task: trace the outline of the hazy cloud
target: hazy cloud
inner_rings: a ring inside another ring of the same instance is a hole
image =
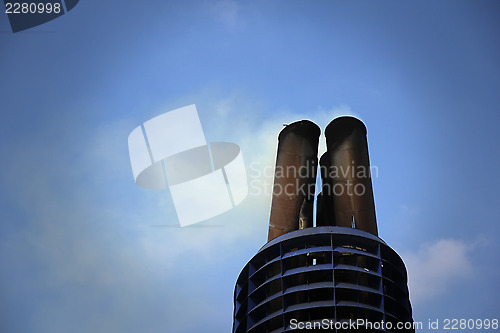
[[[238,14],[239,14],[239,7],[236,1],[228,0],[220,0],[210,4],[210,11],[217,19],[230,28],[235,28],[240,22],[241,24],[241,19]]]
[[[412,303],[416,304],[434,299],[443,295],[456,283],[460,280],[471,276],[473,271],[470,253],[474,246],[459,240],[449,239],[442,239],[432,243],[422,245],[415,253],[403,253],[402,256],[406,263],[409,279],[409,286]]]
[[[179,228],[172,200],[168,191],[147,191],[135,186],[127,151],[127,137],[136,122],[130,119],[118,119],[94,128],[81,129],[88,135],[79,142],[60,142],[57,146],[36,142],[20,143],[11,147],[13,166],[4,177],[18,180],[14,200],[23,202],[25,220],[14,222],[25,227],[8,237],[2,246],[9,249],[0,255],[1,262],[11,263],[0,270],[0,277],[4,307],[25,309],[28,298],[20,296],[30,289],[30,307],[22,312],[25,319],[22,323],[13,320],[19,316],[15,311],[5,326],[22,331],[55,332],[139,332],[222,331],[230,328],[234,282],[245,263],[265,243],[271,196],[265,195],[249,197],[234,209],[208,221],[198,228]],[[270,110],[239,91],[217,99],[210,91],[187,99],[198,104],[204,129],[214,141],[229,141],[240,144],[246,167],[257,161],[261,168],[274,168],[278,133],[284,124],[306,118],[315,121],[323,128],[335,115],[351,113],[347,106],[303,114],[287,110]],[[261,176],[271,187],[274,176],[270,174]],[[198,322],[190,320],[195,312]],[[47,156],[58,156],[57,162]],[[32,162],[37,156],[39,164]],[[73,153],[77,144],[78,154]]]

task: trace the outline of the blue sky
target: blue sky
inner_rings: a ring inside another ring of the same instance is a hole
[[[240,206],[193,228],[176,228],[177,217],[169,192],[144,190],[134,184],[127,148],[127,135],[138,125],[164,112],[196,103],[207,140],[236,142],[241,147],[250,181],[254,175],[251,164],[264,168],[274,164],[277,135],[283,124],[307,118],[323,127],[337,115],[350,114],[361,118],[367,126],[371,162],[380,172],[373,182],[379,235],[405,259],[410,277],[410,294],[416,322],[448,318],[499,318],[499,214],[500,160],[499,153],[500,21],[500,3],[492,1],[184,1],[119,2],[82,0],[70,13],[34,29],[12,34],[6,16],[0,15],[1,60],[0,65],[0,107],[3,123],[0,133],[0,197],[0,331],[9,333],[44,332],[227,332],[231,329],[234,284],[242,267],[266,241],[270,202],[269,195],[249,196]]]

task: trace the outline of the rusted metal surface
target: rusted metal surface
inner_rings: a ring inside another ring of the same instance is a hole
[[[375,211],[366,133],[366,128],[360,120],[352,117],[340,117],[335,119],[326,127],[325,132],[329,162],[327,169],[326,183],[324,179],[322,188],[325,201],[325,207],[333,207],[333,219],[328,215],[326,224],[359,229],[369,232],[374,235],[378,235]],[[325,195],[327,183],[332,185],[328,187],[329,192]]]
[[[278,149],[276,163],[272,202],[269,226],[268,241],[288,232],[299,229],[299,221],[302,207],[304,206],[303,212],[302,227],[312,227],[312,208],[307,207],[314,201],[314,196],[317,166],[317,156],[320,131],[319,127],[310,121],[302,120],[286,126],[280,133],[278,139]]]

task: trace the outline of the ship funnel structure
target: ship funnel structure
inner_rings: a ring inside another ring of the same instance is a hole
[[[320,128],[310,121],[300,121],[287,126],[280,132],[278,146],[268,240],[243,268],[236,282],[234,293],[234,308],[232,333],[246,333],[310,331],[320,328],[328,332],[402,332],[415,333],[412,311],[407,284],[408,278],[404,263],[397,253],[378,236],[365,125],[354,117],[339,117],[330,122],[325,131],[327,150],[319,160],[320,174],[317,157]],[[317,173],[322,178],[316,201],[316,216],[314,226],[312,215]]]
[[[330,122],[325,131],[327,146],[327,154],[321,166],[323,186],[322,190],[325,207],[332,207],[333,212],[325,210],[325,218],[324,225],[354,228],[366,231],[376,236],[378,236],[372,185],[367,140],[366,136],[367,132],[364,124],[358,119],[351,117],[339,117]]]
[[[316,226],[335,226],[359,229],[378,236],[373,193],[365,125],[355,117],[338,117],[329,123],[325,131],[327,150],[319,160],[322,186],[317,201]],[[279,134],[278,145],[269,228],[268,241],[291,231],[313,227],[313,207],[318,160],[317,156],[320,131],[319,127],[310,121],[302,120],[286,126]]]
[[[278,147],[274,180],[273,193],[269,225],[268,241],[291,231],[312,227],[313,223],[312,209],[314,200],[317,168],[317,159],[320,128],[311,121],[303,120],[286,126],[280,133],[278,139]]]

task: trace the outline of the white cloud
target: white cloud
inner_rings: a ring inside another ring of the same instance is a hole
[[[408,273],[410,296],[413,305],[425,302],[430,301],[443,295],[456,283],[460,280],[471,277],[473,271],[473,267],[471,262],[470,253],[473,248],[473,244],[468,244],[462,241],[451,239],[442,239],[430,244],[424,244],[415,253],[403,253],[402,256],[405,261]]]
[[[13,164],[4,177],[18,180],[12,199],[25,209],[25,221],[17,221],[23,228],[10,236],[7,246],[11,249],[0,256],[3,262],[18,262],[22,269],[7,265],[0,273],[3,286],[9,291],[2,300],[7,304],[22,307],[28,302],[33,302],[33,310],[25,315],[27,319],[23,324],[37,327],[39,332],[62,332],[68,330],[79,317],[86,318],[86,323],[79,326],[75,332],[135,332],[145,322],[149,324],[147,331],[179,331],[182,326],[187,331],[200,331],[203,322],[216,323],[212,331],[221,331],[231,323],[232,293],[239,270],[261,245],[265,244],[271,196],[249,197],[234,209],[209,221],[203,228],[153,228],[152,225],[177,225],[175,210],[168,191],[148,191],[135,186],[127,151],[127,136],[136,125],[131,119],[121,119],[96,128],[81,130],[91,135],[74,142],[62,141],[56,146],[36,141],[11,145]],[[245,163],[259,162],[262,167],[274,167],[278,134],[284,124],[307,118],[316,122],[322,128],[338,114],[351,113],[347,107],[312,112],[307,115],[288,111],[272,112],[244,94],[237,92],[223,98],[214,98],[211,90],[191,98],[184,98],[180,106],[196,102],[208,141],[230,141],[240,145]],[[205,314],[192,329],[185,327],[190,313],[182,309]],[[220,319],[207,312],[208,304],[221,312]],[[30,300],[18,296],[22,290],[32,290]],[[262,177],[271,185],[274,178],[272,174]]]
[[[249,180],[249,196],[245,201],[251,201],[251,206],[239,206],[235,209],[249,214],[262,211],[265,217],[270,207],[273,178],[279,132],[284,128],[283,124],[288,124],[305,119],[315,122],[321,129],[318,152],[319,156],[326,151],[326,141],[324,135],[324,128],[336,117],[348,115],[361,118],[346,105],[341,105],[328,108],[313,106],[308,110],[270,109],[261,101],[255,99],[241,91],[235,90],[228,94],[209,87],[195,94],[185,96],[161,109],[158,113],[166,112],[172,109],[195,103],[200,116],[207,141],[229,141],[240,145]],[[249,226],[241,226],[240,231],[250,232],[250,228],[262,228],[254,224]],[[261,193],[257,198],[254,193]]]
[[[230,28],[234,28],[241,23],[241,17],[239,14],[239,7],[236,1],[230,0],[220,0],[210,4],[210,10],[213,15],[219,20],[223,23]]]

